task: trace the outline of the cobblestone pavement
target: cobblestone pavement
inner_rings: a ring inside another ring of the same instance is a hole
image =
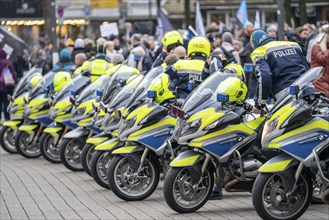
[[[251,199],[250,194],[244,193],[225,193],[222,201],[210,201],[202,208],[198,212],[189,214],[178,214],[171,210],[166,204],[162,195],[162,182],[158,187],[155,193],[149,198],[144,201],[138,202],[125,202],[120,200],[110,191],[102,188],[95,183],[92,178],[84,172],[72,172],[68,170],[61,164],[52,164],[41,158],[35,159],[26,159],[19,155],[10,155],[0,149],[0,188],[1,192],[0,201],[0,220],[11,219],[19,220],[22,219],[134,219],[258,219],[251,203]],[[329,219],[329,210],[328,206],[322,205],[311,205],[307,212],[302,217],[302,219]]]

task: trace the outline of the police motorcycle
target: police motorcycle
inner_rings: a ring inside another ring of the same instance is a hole
[[[49,96],[51,107],[49,111],[49,116],[54,122],[47,126],[40,138],[39,146],[42,156],[48,161],[54,163],[59,163],[61,162],[59,154],[59,144],[65,134],[73,129],[77,127],[77,125],[71,122],[71,112],[73,108],[72,104],[70,101],[71,90],[77,91],[77,93],[81,92],[88,84],[89,78],[81,75],[74,78],[68,83],[59,91],[54,91],[58,93]],[[68,75],[65,80],[69,80],[70,78]],[[65,83],[63,79],[61,83]]]
[[[43,131],[53,120],[49,118],[49,114],[50,105],[49,101],[45,92],[49,90],[49,88],[53,88],[57,86],[53,84],[55,82],[54,77],[61,77],[54,72],[48,72],[45,76],[41,78],[39,82],[30,92],[24,108],[24,112],[23,114],[25,119],[23,124],[18,127],[18,131],[15,137],[15,145],[18,152],[23,156],[27,158],[32,158],[39,157],[41,154],[38,144]]]
[[[125,84],[129,82],[137,75],[139,75],[139,72],[135,72],[130,69],[126,71],[123,66],[119,66],[114,73],[110,75],[111,78],[109,83],[104,90],[104,94],[102,91],[97,92],[101,94],[101,102],[94,102],[92,106],[95,111],[95,113],[93,117],[92,122],[94,126],[102,130],[103,119],[107,113],[103,110],[105,108],[99,108],[100,103],[104,106],[108,105],[111,101],[120,91]],[[83,168],[89,175],[91,175],[90,168],[92,155],[95,153],[95,146],[109,139],[111,139],[111,135],[105,132],[101,132],[101,133],[93,136],[87,139],[86,144],[83,148],[81,155],[81,160]]]
[[[103,142],[95,147],[95,151],[98,151],[92,156],[91,167],[91,172],[93,177],[98,184],[105,188],[109,188],[109,185],[107,179],[108,168],[109,162],[112,156],[111,153],[115,149],[124,145],[124,142],[120,142],[117,137],[118,135],[118,129],[123,120],[122,116],[127,114],[143,103],[147,97],[147,90],[153,80],[163,72],[163,67],[157,67],[152,69],[144,76],[141,74],[136,77],[118,93],[107,107],[102,102],[99,107],[106,109],[108,116],[103,122],[103,126],[105,133],[111,133],[113,138]]]
[[[305,212],[310,203],[313,193],[313,188],[316,187],[322,191],[328,190],[328,161],[329,127],[328,108],[329,100],[324,97],[320,93],[304,94],[305,91],[309,90],[309,84],[319,78],[323,71],[323,67],[316,67],[311,69],[298,79],[290,88],[290,94],[288,97],[296,97],[283,105],[275,112],[268,114],[262,135],[261,143],[264,151],[276,152],[279,154],[260,167],[259,172],[254,184],[252,194],[252,199],[254,207],[258,215],[264,219],[297,219]]]
[[[217,71],[211,75],[195,90],[189,96],[182,107],[175,110],[179,116],[178,123],[174,130],[172,140],[168,140],[168,145],[174,145],[173,149],[186,149],[175,158],[170,164],[170,168],[165,178],[163,191],[166,202],[172,209],[180,213],[193,212],[202,207],[207,201],[212,191],[215,181],[217,185],[222,187],[229,191],[249,191],[252,187],[252,180],[257,174],[257,170],[266,160],[257,146],[257,135],[264,121],[263,117],[254,118],[250,121],[246,121],[247,115],[253,115],[249,112],[252,108],[245,100],[247,89],[244,83],[238,78],[236,74]]]
[[[42,69],[33,67],[22,77],[16,86],[14,90],[13,95],[9,97],[10,101],[8,108],[10,115],[11,120],[5,122],[1,125],[0,136],[0,145],[6,152],[11,153],[17,153],[15,145],[15,137],[18,131],[18,127],[23,124],[24,120],[23,114],[25,105],[28,99],[29,90],[31,90],[39,81],[42,77]]]
[[[103,133],[102,137],[96,137],[101,140],[96,145],[94,149],[94,153],[90,160],[90,171],[91,175],[97,183],[101,186],[105,188],[109,188],[107,179],[107,175],[108,163],[111,156],[110,150],[109,152],[107,148],[114,143],[111,139],[117,136],[117,132],[121,122],[121,117],[115,114],[115,110],[124,111],[124,106],[129,102],[129,97],[133,92],[141,80],[144,78],[141,74],[136,76],[132,79],[115,95],[111,101],[104,110],[107,114],[102,121],[102,125]],[[102,103],[102,105],[106,103]]]
[[[64,166],[69,169],[73,171],[82,171],[83,169],[81,163],[81,152],[85,144],[87,139],[93,135],[101,132],[101,130],[93,125],[92,120],[95,111],[92,106],[93,101],[99,102],[102,95],[102,92],[109,82],[111,77],[104,75],[100,76],[100,77],[83,89],[83,91],[77,95],[77,91],[71,90],[70,102],[74,105],[71,114],[71,122],[77,124],[78,127],[70,131],[63,136],[63,139],[60,143],[60,158]]]
[[[127,201],[137,201],[145,199],[153,193],[158,184],[163,161],[162,157],[165,147],[164,142],[171,136],[171,132],[174,128],[176,124],[176,119],[169,114],[171,104],[176,102],[174,94],[168,88],[170,82],[168,74],[161,74],[153,81],[147,93],[150,100],[146,100],[142,105],[140,105],[124,117],[124,121],[120,126],[118,133],[118,138],[121,142],[125,142],[124,146],[112,151],[113,157],[110,162],[108,170],[108,179],[111,190],[120,198]]]

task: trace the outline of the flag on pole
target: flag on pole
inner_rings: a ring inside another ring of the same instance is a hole
[[[197,36],[199,35],[194,28],[190,25],[189,24],[188,31],[188,37],[187,35],[188,42],[192,37]]]
[[[168,32],[172,30],[174,30],[174,28],[166,15],[162,10],[161,8],[158,8],[157,19],[158,23],[157,32],[156,36],[157,34],[158,39],[160,39],[164,36],[166,32]]]
[[[254,25],[254,29],[260,29],[261,28],[260,15],[258,9],[256,12]]]
[[[200,35],[206,36],[205,35],[205,30],[202,17],[200,7],[199,1],[197,1],[196,4],[196,11],[195,20],[196,32]]]
[[[243,25],[248,21],[248,17],[247,10],[246,0],[242,0],[236,15],[237,18],[241,23]]]

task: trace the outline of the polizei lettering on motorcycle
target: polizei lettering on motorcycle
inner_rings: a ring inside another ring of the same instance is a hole
[[[289,49],[274,51],[273,53],[276,59],[278,57],[283,57],[295,54],[297,54],[296,50],[293,48],[289,48]]]

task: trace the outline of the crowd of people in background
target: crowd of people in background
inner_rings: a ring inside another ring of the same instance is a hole
[[[68,38],[62,41],[58,44],[59,50],[59,60],[56,64],[52,65],[52,47],[44,33],[40,33],[38,41],[31,45],[30,51],[26,50],[21,50],[12,65],[6,58],[4,51],[0,48],[0,73],[9,65],[10,69],[17,80],[22,76],[24,71],[28,70],[32,65],[42,69],[42,75],[52,70],[57,71],[61,70],[74,73],[79,70],[86,61],[100,57],[110,63],[112,62],[116,54],[121,54],[129,66],[136,68],[141,72],[146,72],[152,68],[152,64],[163,50],[161,43],[157,41],[155,37],[138,33],[132,33],[120,35],[111,35],[105,38],[101,37],[94,40],[85,36],[80,36],[76,39]],[[295,28],[294,30],[285,23],[284,30],[284,40],[295,42],[301,47],[304,56],[311,68],[312,67],[321,66],[325,67],[325,73],[321,80],[316,83],[326,94],[329,98],[329,25],[324,23],[320,28],[312,24],[308,24]],[[225,28],[219,28],[218,24],[213,22],[207,29],[206,36],[211,44],[211,52],[218,50],[229,60],[233,59],[243,67],[245,64],[252,63],[250,56],[253,50],[250,41],[251,35],[255,31],[252,23],[247,22],[242,29],[233,33]],[[247,77],[247,84],[249,91],[248,97],[254,97],[257,84],[257,80],[254,74],[249,74]],[[276,24],[272,24],[265,29],[269,37],[278,40],[278,28]],[[6,100],[6,94],[11,92],[11,89],[1,87],[0,108],[6,107],[8,103]],[[134,58],[130,60],[131,54],[134,54]],[[9,117],[6,113],[5,118]]]

